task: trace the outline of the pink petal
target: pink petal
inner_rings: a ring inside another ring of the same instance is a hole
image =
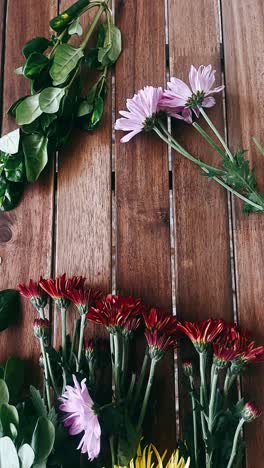
[[[214,98],[210,96],[209,96],[205,98],[202,103],[202,107],[209,108],[213,107],[214,106],[216,102]]]

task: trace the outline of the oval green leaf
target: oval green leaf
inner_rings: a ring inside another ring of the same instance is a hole
[[[38,420],[32,437],[31,446],[33,448],[35,455],[35,464],[39,464],[45,461],[48,457],[52,450],[54,444],[55,438],[55,430],[54,426],[48,418],[44,417],[40,417]]]
[[[51,87],[44,89],[40,94],[39,100],[39,104],[42,111],[48,114],[52,114],[57,112],[59,109],[61,100],[65,93],[65,88],[60,88]]]
[[[4,380],[2,379],[0,379],[0,405],[4,404],[9,402],[9,391],[7,386]]]
[[[33,134],[29,135],[25,135],[23,138],[22,143],[25,159],[26,177],[29,182],[33,182],[37,180],[40,174],[46,165],[48,160],[48,154],[47,150],[48,138],[45,136],[38,134]]]
[[[27,42],[24,46],[22,50],[23,54],[27,59],[32,52],[37,52],[42,53],[52,44],[49,40],[44,37],[36,37]]]
[[[33,450],[30,445],[26,443],[27,444],[23,444],[19,449],[18,454],[20,460],[21,468],[31,468],[34,462],[35,455]]]
[[[39,105],[39,94],[36,94],[36,95],[28,97],[21,102],[16,109],[16,120],[18,125],[23,125],[32,123],[32,122],[42,114],[42,112]]]
[[[15,406],[11,405],[7,403],[3,403],[1,406],[0,411],[0,417],[3,431],[4,435],[8,436],[12,438],[13,438],[14,430],[13,432],[12,425],[16,428],[18,428],[19,423],[19,419],[18,412]],[[17,436],[17,431],[16,434]]]
[[[84,56],[83,52],[81,48],[76,48],[68,44],[62,44],[58,46],[55,55],[53,64],[50,70],[50,75],[52,79],[57,83],[55,84],[60,84],[64,83],[67,79],[72,70],[76,67],[80,59]]]
[[[0,467],[3,468],[20,468],[19,461],[16,449],[14,444],[10,438],[8,437],[2,437],[0,440]]]
[[[81,36],[83,32],[82,26],[81,25],[79,21],[79,19],[78,19],[74,21],[73,22],[70,26],[69,25],[68,32],[70,35],[73,35],[78,34],[76,35]]]
[[[20,131],[21,130],[17,129],[13,131],[12,131],[0,138],[0,150],[6,153],[10,154],[14,154],[18,152],[20,137]]]
[[[45,56],[40,53],[36,52],[34,52],[29,55],[23,67],[23,75],[30,79],[33,79],[39,75],[49,62],[49,59]]]

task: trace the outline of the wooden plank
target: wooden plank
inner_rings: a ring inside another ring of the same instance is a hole
[[[116,190],[117,212],[117,289],[124,293],[142,297],[147,303],[171,309],[171,303],[170,239],[168,170],[167,149],[154,135],[140,135],[127,144],[120,144],[120,132],[116,132],[117,143],[116,148]],[[116,66],[116,110],[124,109],[127,96],[132,97],[135,92],[145,85],[163,85],[165,77],[165,35],[164,4],[163,0],[146,0],[138,2],[131,0],[124,1],[116,1],[116,23],[123,33],[123,53]],[[148,430],[148,436],[163,449],[176,447],[173,362],[170,355],[159,368],[158,382],[159,400],[158,410],[153,418],[153,430]]]
[[[53,193],[52,163],[41,177],[39,182],[27,187],[24,197],[18,208],[12,211],[0,214],[0,255],[1,259],[0,272],[0,288],[15,288],[19,282],[28,282],[30,277],[38,279],[40,274],[46,275],[50,274],[52,231]],[[17,99],[28,92],[28,81],[15,75],[14,71],[23,61],[21,50],[22,45],[28,40],[37,35],[47,35],[49,31],[48,27],[49,19],[56,14],[56,2],[53,0],[49,2],[37,2],[33,0],[10,0],[8,4],[7,19],[4,82],[4,111]],[[23,312],[19,324],[1,335],[0,355],[2,361],[7,355],[18,354],[22,357],[38,359],[39,351],[33,338],[32,323],[34,316],[31,305],[24,303]],[[3,134],[15,128],[15,123],[4,115],[2,127]]]
[[[264,190],[263,175],[263,159],[257,151],[250,137],[255,136],[264,143],[263,113],[262,109],[264,100],[263,74],[264,62],[263,52],[264,34],[264,5],[262,0],[224,0],[222,3],[224,42],[227,106],[228,134],[231,147],[236,150],[238,146],[249,150],[248,156],[257,169],[257,177],[260,189]],[[263,236],[264,222],[264,215],[251,215],[245,218],[241,211],[241,202],[235,201],[235,241],[239,320],[242,326],[250,330],[258,343],[264,344],[263,315],[263,288],[264,266],[263,260],[264,242]],[[264,426],[263,416],[254,423],[246,426],[247,459],[248,467],[261,468],[263,464],[264,450],[263,440]],[[244,378],[244,397],[253,399],[263,410],[264,404],[264,378],[263,367],[252,366]]]
[[[176,282],[176,308],[179,319],[196,321],[211,317],[232,320],[232,303],[227,198],[225,191],[202,175],[200,170],[173,150],[172,156],[175,244]],[[217,82],[221,85],[218,0],[198,0],[195,5],[195,14],[193,0],[168,0],[170,75],[187,81],[191,64],[195,66],[211,64],[217,71]],[[217,163],[217,157],[194,129],[186,124],[174,120],[173,133],[189,152],[210,163]],[[185,380],[181,372],[181,362],[193,358],[193,347],[186,343],[179,353],[179,389],[180,423],[183,424],[185,409],[188,405],[189,401],[184,384]],[[221,97],[218,95],[216,107],[208,112],[210,116],[219,130],[223,131],[223,123]],[[206,128],[200,118],[199,123]],[[187,32],[183,32],[183,24]]]
[[[74,274],[86,276],[89,285],[99,287],[108,293],[111,289],[111,155],[111,88],[109,79],[108,86],[108,95],[103,119],[99,128],[89,134],[82,131],[77,131],[73,134],[69,143],[59,156],[57,206],[56,274],[60,274],[65,271],[70,276]],[[60,324],[55,314],[54,321],[55,330],[54,337],[56,343],[60,343]],[[100,327],[89,324],[89,334],[104,334]],[[82,23],[86,31],[91,17],[87,13],[83,18]],[[65,10],[73,1],[63,0],[60,4],[61,11]],[[75,312],[68,315],[68,330],[70,331],[75,314]]]
[[[6,15],[6,0],[0,0],[0,107],[2,110],[2,101],[3,81],[3,74],[2,76],[3,68],[4,48],[5,33]]]

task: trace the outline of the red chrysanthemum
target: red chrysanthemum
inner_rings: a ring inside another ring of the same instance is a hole
[[[223,330],[225,326],[225,322],[222,320],[207,319],[196,323],[195,322],[187,321],[178,324],[178,329],[188,336],[190,340],[191,340],[198,352],[203,352],[209,344],[213,342],[220,334]]]
[[[66,298],[70,300],[73,304],[75,304],[78,310],[81,315],[87,313],[89,309],[96,301],[97,300],[101,298],[103,294],[99,289],[86,288],[82,286],[80,288],[76,289],[71,289],[67,290],[65,294]]]
[[[50,323],[48,319],[35,319],[33,324],[34,334],[37,338],[43,338],[48,336],[49,335]]]
[[[252,402],[247,402],[244,406],[241,412],[241,416],[246,422],[250,422],[254,420],[259,417],[262,413],[260,409]]]
[[[47,303],[47,296],[45,292],[41,288],[39,284],[39,282],[33,281],[31,278],[28,285],[24,284],[19,284],[18,287],[20,294],[26,298],[30,299],[31,302],[34,307],[38,310],[45,307]],[[40,278],[41,282],[42,278]]]
[[[70,278],[66,279],[66,273],[56,278],[55,280],[51,278],[49,279],[42,279],[39,283],[41,287],[49,296],[55,300],[59,307],[65,308],[69,305],[69,301],[68,297],[69,291],[76,289],[82,288],[86,279],[81,276],[74,276]]]
[[[178,323],[177,318],[173,316],[168,314],[164,309],[160,308],[152,308],[149,310],[143,312],[143,316],[146,328],[151,331],[157,330],[159,332],[164,332],[168,334],[175,334],[178,329]]]
[[[175,348],[177,343],[175,334],[160,333],[156,330],[152,331],[146,329],[145,335],[148,345],[150,358],[156,361],[158,361],[163,357],[165,352],[170,348]]]
[[[140,299],[135,299],[130,296],[126,297],[119,295],[108,295],[106,298],[96,302],[96,306],[91,308],[86,317],[91,321],[105,326],[110,332],[121,331],[127,326],[133,327],[133,324],[137,329],[138,321],[132,321],[132,319],[139,318],[144,307]]]

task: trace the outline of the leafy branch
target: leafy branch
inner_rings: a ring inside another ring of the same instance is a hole
[[[104,109],[104,102],[107,92],[107,70],[114,65],[121,52],[121,34],[119,30],[113,23],[112,14],[108,4],[108,0],[78,0],[72,6],[50,21],[50,26],[57,33],[49,39],[42,37],[33,38],[25,44],[22,50],[25,60],[24,64],[16,70],[16,74],[21,75],[30,80],[30,94],[19,99],[9,108],[8,112],[16,121],[20,128],[0,138],[0,209],[5,210],[13,209],[18,203],[25,183],[36,181],[46,166],[50,155],[59,150],[66,144],[74,128],[79,127],[86,131],[94,130],[100,123]],[[74,46],[68,43],[74,35],[82,36],[83,32],[79,19],[84,13],[93,8],[98,9],[79,47]],[[92,69],[101,73],[97,81],[85,94],[83,77],[85,72]],[[93,34],[97,36],[96,47],[86,50],[86,46]],[[103,16],[103,21],[96,32],[96,28]]]

